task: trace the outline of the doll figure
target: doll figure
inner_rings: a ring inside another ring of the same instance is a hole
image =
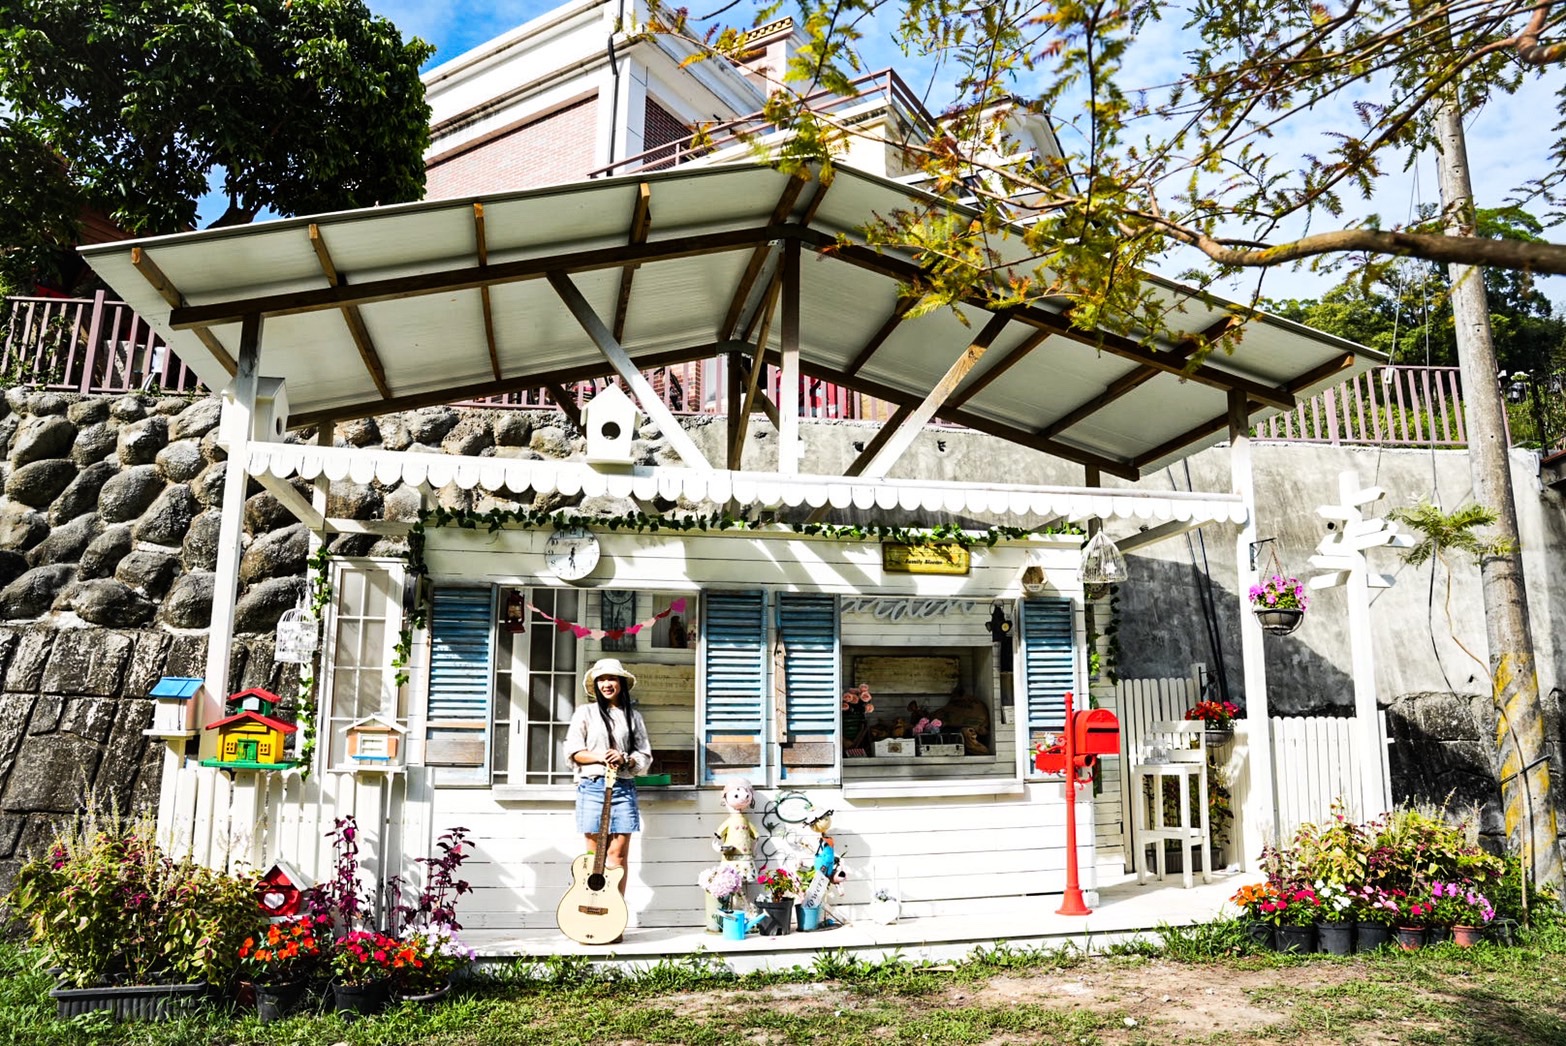
[[[726,784],[721,795],[721,802],[731,813],[714,835],[713,848],[719,853],[722,863],[736,866],[747,881],[755,877],[753,854],[757,833],[745,814],[754,806],[754,791],[750,781],[743,779],[733,779]]]
[[[841,883],[847,875],[838,862],[833,838],[828,833],[831,826],[832,811],[828,810],[807,823],[809,829],[817,834],[818,840],[811,864],[815,872],[815,876],[802,903],[811,907],[818,907],[823,903],[830,887]]]

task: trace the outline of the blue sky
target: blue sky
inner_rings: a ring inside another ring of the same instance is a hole
[[[1549,168],[1548,149],[1556,108],[1553,92],[1560,84],[1561,72],[1553,72],[1554,83],[1538,79],[1515,97],[1494,102],[1468,120],[1470,160],[1476,195],[1481,207],[1503,204],[1516,184]],[[419,36],[438,47],[430,66],[448,61],[469,49],[559,5],[551,0],[412,0],[368,0],[372,11],[391,19],[406,34]],[[1414,170],[1388,178],[1371,202],[1348,201],[1357,214],[1379,213],[1387,224],[1405,220],[1417,203],[1437,204],[1439,200],[1433,160],[1428,158]],[[1140,35],[1134,59],[1126,64],[1149,86],[1169,81],[1183,67],[1182,50],[1190,45],[1175,23],[1165,22]],[[1347,101],[1309,113],[1296,115],[1275,145],[1283,155],[1326,151],[1325,133],[1353,121]],[[932,63],[903,56],[889,36],[869,30],[864,43],[868,68],[896,67],[908,82],[921,90],[930,77]],[[1338,276],[1276,270],[1267,276],[1263,291],[1271,297],[1313,297],[1338,281]],[[1545,291],[1558,302],[1566,303],[1566,278],[1550,278]],[[724,16],[736,20],[747,18],[748,0],[743,0]],[[723,7],[724,0],[714,0],[708,5],[690,4],[693,15]],[[1253,275],[1244,285],[1231,288],[1232,294],[1248,294],[1256,279]],[[928,101],[938,110],[945,100],[938,88]]]

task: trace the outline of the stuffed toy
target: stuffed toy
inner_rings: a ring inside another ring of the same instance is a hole
[[[753,807],[755,799],[753,785],[746,779],[734,779],[727,782],[721,794],[721,802],[730,811],[728,817],[714,834],[713,847],[723,863],[736,866],[747,881],[755,876],[753,857],[757,833],[745,813]]]

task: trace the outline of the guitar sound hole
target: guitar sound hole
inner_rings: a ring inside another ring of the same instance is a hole
[[[586,881],[589,889],[596,892],[603,890],[606,884],[606,876],[600,873],[589,875]]]

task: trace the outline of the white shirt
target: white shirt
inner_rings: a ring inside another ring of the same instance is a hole
[[[614,728],[614,740],[609,737],[596,702],[588,701],[575,709],[567,731],[565,743],[565,757],[573,762],[575,781],[604,776],[605,768],[601,762],[584,765],[574,763],[575,754],[584,750],[599,751],[613,747],[627,754],[627,760],[616,773],[622,778],[643,775],[650,769],[653,758],[646,726],[640,713],[633,710],[631,714],[636,734],[636,749],[629,752],[625,713],[619,706],[611,706],[609,715]]]

